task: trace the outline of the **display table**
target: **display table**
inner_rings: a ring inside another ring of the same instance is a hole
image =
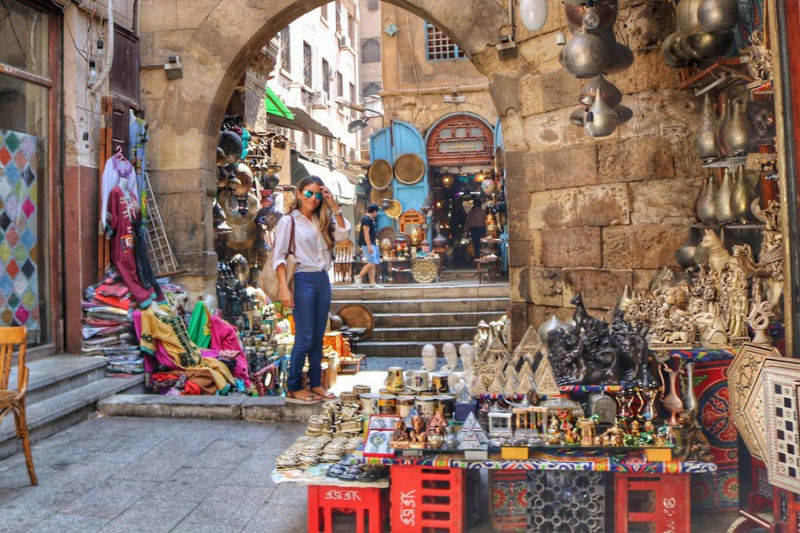
[[[494,529],[501,531],[523,527],[541,527],[544,519],[547,526],[553,526],[551,518],[536,506],[559,505],[564,496],[554,496],[561,488],[574,495],[580,489],[588,509],[573,495],[570,511],[587,520],[585,531],[592,531],[614,520],[616,532],[627,532],[630,524],[651,524],[654,531],[690,532],[690,474],[716,472],[717,466],[712,463],[689,461],[654,462],[645,460],[642,452],[608,456],[587,454],[576,450],[556,453],[533,451],[530,460],[504,460],[496,453],[487,460],[466,460],[456,455],[441,454],[418,457],[365,457],[359,452],[349,457],[352,463],[390,466],[391,484],[386,479],[374,482],[347,482],[324,477],[329,464],[320,464],[306,470],[290,470],[272,473],[275,484],[291,482],[309,486],[309,531],[319,532],[319,514],[330,523],[330,506],[341,511],[349,502],[360,509],[370,507],[359,502],[372,501],[372,509],[380,509],[379,521],[383,520],[385,506],[383,488],[390,487],[390,503],[388,509],[393,531],[414,532],[433,527],[456,532],[464,530],[465,471],[484,469],[492,471],[493,514],[499,505],[505,505],[503,521],[493,522]],[[615,492],[613,518],[607,515],[603,496],[592,499],[592,495],[604,494],[607,483]],[[433,496],[445,503],[436,509],[421,503]]]

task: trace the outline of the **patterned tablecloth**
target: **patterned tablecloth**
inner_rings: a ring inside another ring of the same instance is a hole
[[[615,456],[588,456],[576,453],[558,453],[532,452],[532,457],[525,461],[501,459],[498,454],[492,456],[487,460],[477,461],[451,455],[433,455],[409,458],[389,457],[374,457],[352,456],[355,462],[377,465],[416,465],[436,467],[455,467],[469,469],[512,470],[546,470],[591,471],[622,473],[668,474],[673,473],[702,473],[715,472],[718,466],[713,463],[690,461],[652,462],[645,459],[643,453],[637,452]]]

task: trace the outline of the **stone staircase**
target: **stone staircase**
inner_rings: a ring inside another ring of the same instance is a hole
[[[381,289],[348,285],[334,286],[331,308],[334,312],[345,305],[356,303],[366,306],[375,316],[375,328],[370,338],[358,344],[357,351],[371,357],[418,357],[424,344],[434,344],[440,352],[442,344],[471,342],[478,322],[482,320],[489,322],[505,314],[510,303],[508,283],[478,284],[474,282],[459,281],[430,284],[387,285]]]
[[[127,378],[110,378],[105,375],[106,360],[102,357],[94,357],[63,355],[58,355],[27,362],[29,376],[26,400],[26,410],[28,425],[32,442],[44,439],[84,419],[95,410],[96,402],[120,392],[135,390],[142,386],[144,376],[138,376]],[[16,438],[13,414],[8,413],[0,424],[0,459],[7,457],[21,450],[20,440]],[[16,366],[11,370],[10,387],[17,388]]]

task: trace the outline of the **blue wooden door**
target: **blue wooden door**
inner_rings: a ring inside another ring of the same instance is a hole
[[[412,185],[405,185],[393,179],[393,197],[401,203],[403,212],[412,209],[420,211],[427,198],[429,190],[425,141],[419,131],[412,125],[402,121],[392,121],[391,126],[380,130],[370,137],[370,163],[378,159],[384,159],[394,165],[398,157],[408,153],[414,153],[423,159],[426,167],[426,173],[420,181]],[[378,230],[388,226],[396,227],[395,222],[380,211],[377,222]]]

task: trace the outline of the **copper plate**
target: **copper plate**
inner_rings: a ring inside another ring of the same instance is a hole
[[[389,217],[393,219],[398,219],[402,212],[402,205],[397,199],[391,199],[390,202],[390,206],[385,210],[385,214]]]
[[[425,163],[420,156],[414,153],[408,153],[400,156],[396,159],[394,167],[395,176],[399,182],[408,185],[412,185],[418,182],[424,177],[426,169]]]
[[[384,199],[392,199],[392,192],[391,188],[383,190],[373,188],[370,193],[370,201],[380,206]]]
[[[393,176],[393,170],[391,164],[386,160],[382,159],[378,159],[370,165],[367,175],[370,183],[374,189],[384,190],[391,186]]]
[[[349,304],[340,308],[336,314],[341,317],[345,325],[351,328],[366,328],[366,333],[365,338],[371,333],[374,328],[374,318],[372,313],[365,306],[358,304]]]

